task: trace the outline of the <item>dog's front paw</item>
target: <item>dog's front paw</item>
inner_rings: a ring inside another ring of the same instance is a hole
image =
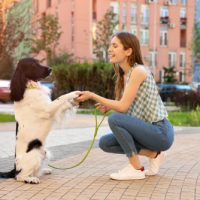
[[[68,101],[69,100],[74,100],[80,95],[80,91],[74,91],[67,94]]]
[[[24,180],[25,183],[34,184],[39,184],[40,183],[40,179],[37,177],[28,177],[25,179]]]

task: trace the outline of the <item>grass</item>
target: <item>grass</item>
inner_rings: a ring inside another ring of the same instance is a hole
[[[169,116],[168,117],[171,123],[176,126],[200,126],[200,108],[196,108],[198,109],[195,111],[189,111],[185,112],[181,111],[175,112],[169,112]],[[15,121],[14,115],[10,114],[8,114],[0,113],[0,122],[11,122]],[[84,109],[77,112],[80,114],[95,114],[94,109]],[[98,115],[102,115],[102,113],[98,111],[97,112]],[[108,115],[112,112],[110,112],[105,115]]]
[[[14,115],[10,114],[0,113],[0,122],[14,122],[15,120],[15,119]]]
[[[200,126],[200,109],[199,107],[196,111],[180,112],[182,111],[176,112],[169,112],[169,116],[168,117],[170,121],[173,125],[180,126]]]

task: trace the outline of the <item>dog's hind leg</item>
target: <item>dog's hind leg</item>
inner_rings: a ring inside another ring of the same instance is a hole
[[[37,175],[38,175],[39,170],[41,166],[42,158],[41,153],[39,150],[35,149],[25,154],[19,158],[16,159],[16,167],[21,170],[19,174],[16,176],[16,180],[18,181],[22,181],[26,183],[36,184],[40,183],[40,181]]]

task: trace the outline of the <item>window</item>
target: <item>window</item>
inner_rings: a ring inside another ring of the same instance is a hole
[[[175,5],[177,2],[177,0],[169,0],[170,4],[171,4]]]
[[[119,3],[118,2],[114,2],[114,1],[110,3],[110,7],[112,11],[116,14],[116,20],[120,19],[119,18]],[[117,27],[116,26],[116,28],[117,28]]]
[[[97,15],[96,10],[96,0],[93,0],[92,3],[92,15],[94,21],[95,19],[96,21],[97,17],[96,13]]]
[[[150,52],[150,56],[149,65],[153,67],[156,67],[157,65],[157,53],[155,52]]]
[[[185,8],[181,8],[180,13],[180,18],[186,18],[186,9]]]
[[[160,31],[160,46],[167,46],[168,40],[168,35],[167,31]]]
[[[164,6],[160,8],[160,17],[168,17],[169,15],[169,11],[167,7]]]
[[[36,0],[35,3],[35,13],[38,13],[39,9],[39,2],[38,1],[40,0]]]
[[[141,32],[141,44],[144,45],[148,45],[149,39],[149,30],[147,29],[142,29]]]
[[[187,0],[181,0],[181,4],[184,5],[188,4],[187,3]]]
[[[136,20],[137,13],[137,8],[135,3],[131,3],[131,24],[136,24],[136,23],[137,18]]]
[[[143,25],[147,25],[149,22],[149,9],[146,5],[142,5],[141,8],[141,16],[142,14],[141,18],[141,22]]]
[[[75,32],[74,27],[74,13],[72,10],[71,15],[71,38],[72,44],[71,42],[72,46],[72,50],[74,47],[74,37],[75,33],[73,32]]]
[[[125,2],[123,2],[122,9],[122,23],[125,24],[126,24],[127,20],[127,13],[126,15],[127,11],[126,9],[127,7]]]
[[[47,0],[47,8],[50,8],[52,3],[52,1],[51,0]]]
[[[111,9],[115,14],[119,15],[119,3],[117,2],[111,2],[110,5]]]
[[[131,25],[131,29],[130,32],[135,35],[137,35],[137,26],[135,25]]]
[[[182,52],[180,54],[180,67],[185,67],[186,63],[185,54],[186,53]]]
[[[127,27],[125,23],[123,23],[121,29],[122,27],[122,31],[127,31]]]
[[[185,80],[185,73],[183,72],[179,72],[179,80],[180,82],[184,82]]]
[[[169,61],[168,59],[169,65],[169,67],[176,67],[176,53],[174,52],[170,52],[168,56]]]

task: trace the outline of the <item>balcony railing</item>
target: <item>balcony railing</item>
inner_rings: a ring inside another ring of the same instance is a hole
[[[180,20],[181,25],[186,25],[187,23],[187,18],[185,17],[181,17]]]
[[[169,24],[170,21],[168,16],[166,16],[162,17],[164,16],[160,17],[160,23],[163,24]]]

